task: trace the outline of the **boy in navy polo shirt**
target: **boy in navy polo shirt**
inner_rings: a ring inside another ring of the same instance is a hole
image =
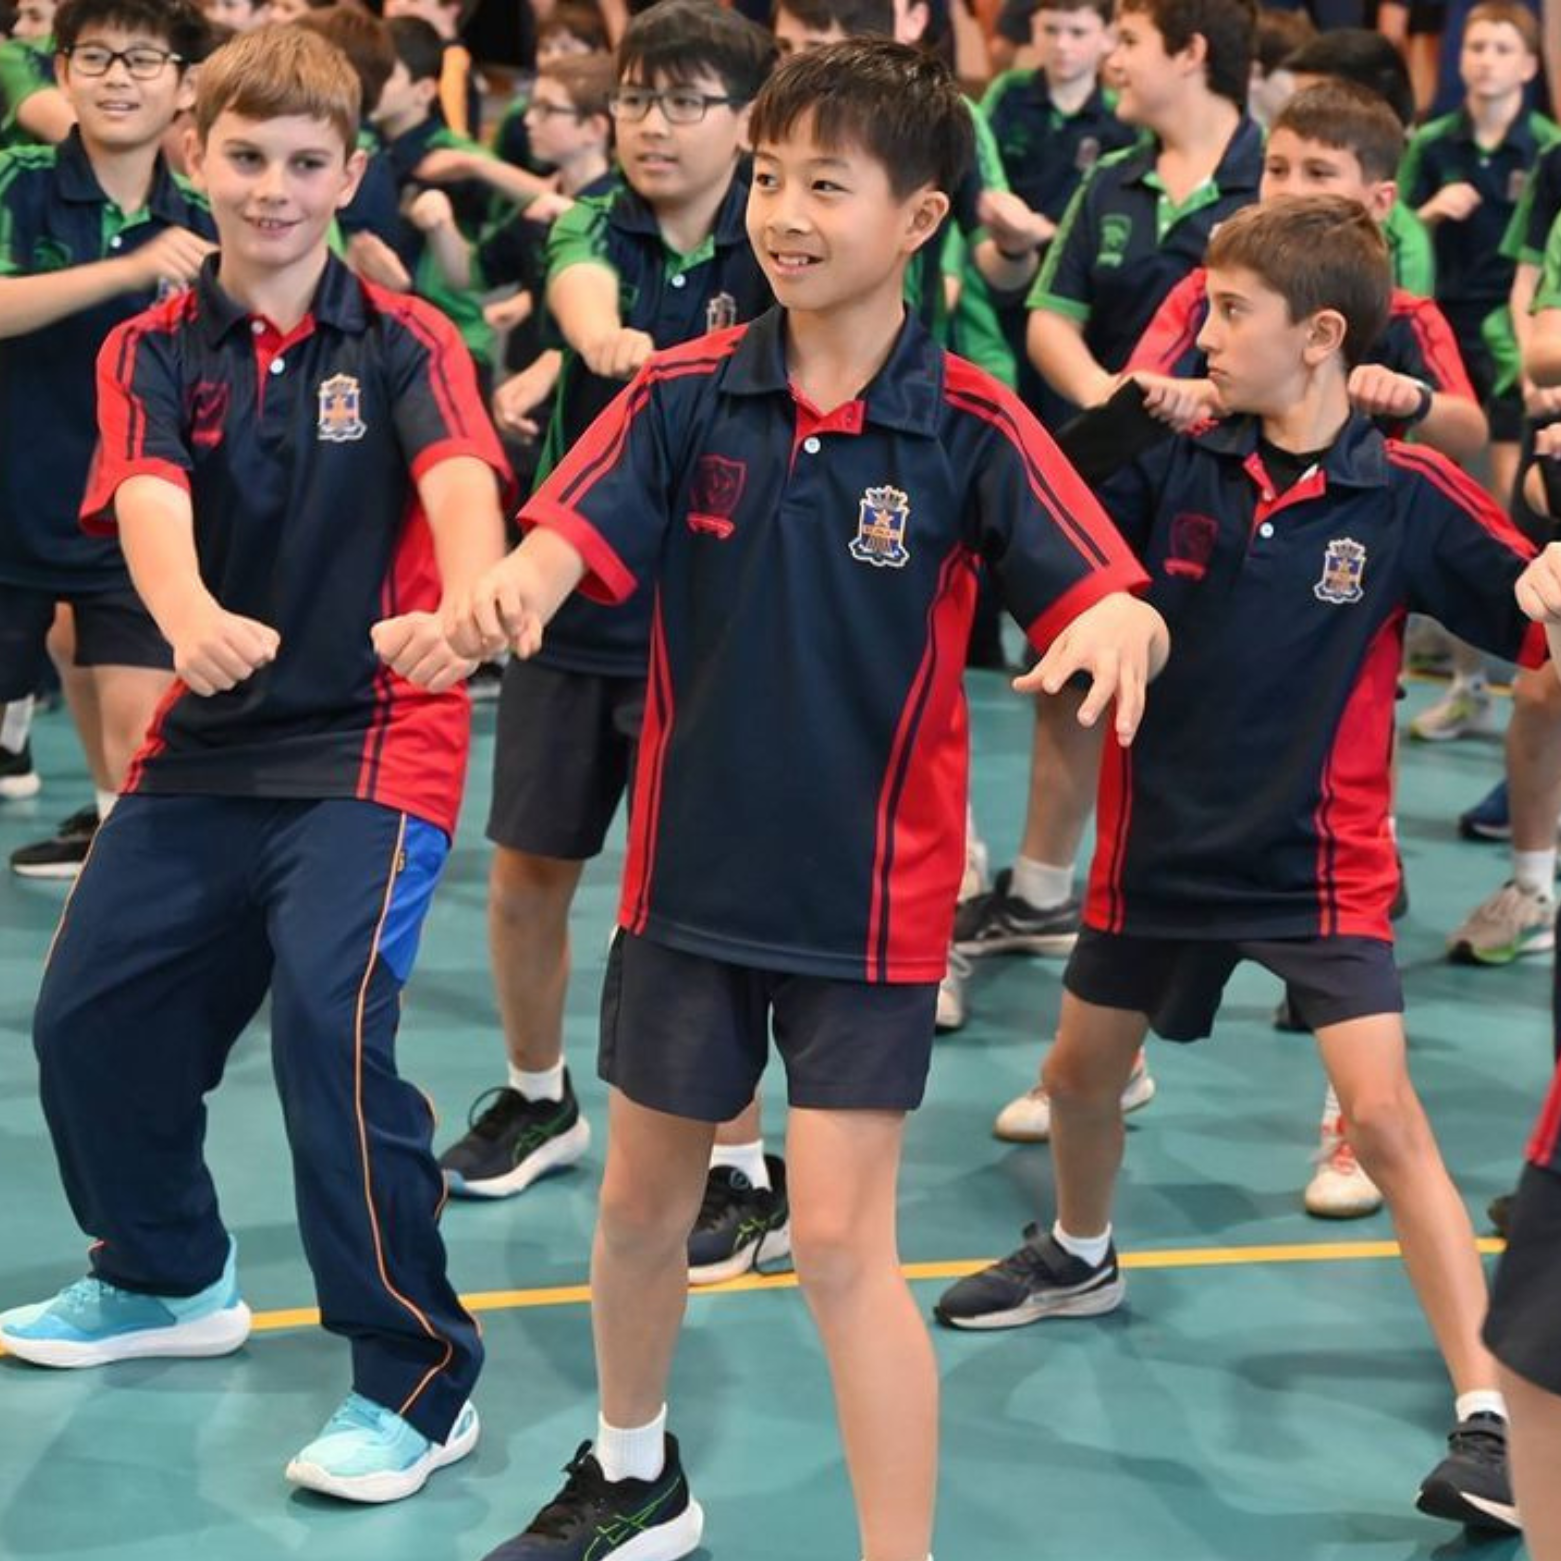
[[[624,184],[607,193],[581,198],[554,223],[548,237],[547,309],[565,346],[553,414],[538,464],[545,478],[652,352],[755,317],[772,299],[742,223],[748,188],[741,168],[748,106],[774,64],[774,42],[762,29],[707,0],[664,0],[634,20],[618,53],[618,86],[610,99]],[[508,1082],[441,1159],[456,1195],[494,1197],[520,1192],[544,1172],[576,1161],[590,1142],[562,1057],[562,1019],[569,966],[568,915],[585,863],[600,852],[633,766],[643,713],[653,600],[646,587],[620,612],[577,597],[565,605],[539,658],[506,667],[500,699],[489,835],[497,847],[491,871],[489,923],[493,970],[510,1067]],[[744,1124],[711,1172],[724,1251],[693,1253],[694,1270],[785,1255],[785,1202],[778,1169]]]
[[[1178,648],[1133,747],[1107,752],[1084,930],[1068,966],[1057,1040],[1046,1062],[1059,1219],[1007,1258],[945,1292],[937,1315],[952,1327],[991,1328],[1114,1310],[1124,1293],[1110,1231],[1111,1199],[1123,1145],[1119,1096],[1148,1031],[1185,1042],[1209,1035],[1231,969],[1251,958],[1286,979],[1301,1019],[1315,1034],[1357,1155],[1388,1201],[1411,1278],[1457,1391],[1457,1420],[1448,1455],[1420,1488],[1421,1509],[1461,1522],[1508,1531],[1516,1526],[1502,1453],[1504,1423],[1493,1363],[1478,1342],[1486,1292],[1470,1225],[1409,1078],[1389,915],[1398,875],[1388,818],[1394,701],[1406,612],[1427,611],[1495,653],[1537,665],[1547,647],[1512,594],[1534,552],[1477,485],[1439,453],[1389,440],[1349,404],[1349,377],[1389,314],[1390,267],[1384,238],[1362,206],[1337,197],[1296,197],[1240,213],[1221,226],[1208,251],[1210,313],[1199,339],[1231,420],[1160,444],[1101,488],[1107,507],[1148,567]],[[1308,698],[1298,704],[1292,684],[1295,667],[1305,666]]]
[[[243,35],[204,64],[196,98],[199,164],[222,244],[191,290],[117,328],[99,355],[99,456],[82,510],[85,525],[118,530],[134,581],[172,647],[177,678],[80,879],[52,949],[33,1023],[44,1105],[73,1213],[95,1237],[90,1274],[48,1302],[0,1314],[0,1340],[11,1354],[49,1366],[88,1366],[131,1357],[224,1354],[242,1345],[250,1325],[202,1148],[205,1094],[219,1082],[228,1053],[269,993],[274,1063],[292,1152],[301,1230],[326,1327],[352,1340],[353,1390],[321,1435],[287,1466],[292,1482],[350,1500],[380,1502],[408,1495],[476,1444],[477,1418],[469,1398],[483,1352],[448,1278],[436,1220],[442,1197],[426,1097],[395,1074],[394,1044],[401,994],[454,824],[463,781],[468,709],[458,683],[472,664],[452,653],[439,624],[503,547],[498,485],[505,466],[455,330],[427,304],[364,285],[328,253],[327,231],[358,178],[358,79],[338,51],[307,29],[271,26]]]
[[[187,96],[186,72],[206,50],[206,24],[192,6],[147,0],[70,0],[59,12],[59,79],[80,123],[59,146],[14,149],[0,156],[0,703],[21,699],[38,689],[47,661],[46,639],[60,602],[75,610],[75,661],[90,696],[77,710],[97,794],[97,805],[63,824],[55,836],[12,853],[12,869],[30,877],[71,877],[78,871],[98,817],[108,811],[169,681],[169,649],[132,588],[118,544],[85,535],[76,520],[95,436],[93,363],[107,331],[153,302],[160,290],[192,281],[215,236],[204,201],[170,171],[158,147]],[[39,460],[50,468],[50,481],[38,481]]]
[[[1021,688],[1054,691],[1077,668],[1094,679],[1081,718],[1097,720],[1116,695],[1115,731],[1129,741],[1165,643],[1160,619],[1126,594],[1143,581],[1091,496],[1011,391],[936,345],[903,301],[904,268],[940,227],[973,142],[969,112],[948,72],[930,55],[882,40],[802,52],[783,64],[753,107],[754,175],[747,231],[784,308],[652,358],[521,512],[531,536],[474,594],[475,618],[455,643],[469,653],[505,641],[527,656],[572,588],[621,602],[647,579],[656,587],[647,710],[617,935],[604,994],[601,1070],[612,1086],[610,1143],[591,1275],[602,1409],[595,1442],[579,1449],[562,1493],[491,1561],[690,1554],[703,1524],[665,1425],[665,1389],[684,1304],[682,1248],[701,1199],[713,1127],[753,1093],[773,1029],[787,1069],[794,1257],[830,1363],[867,1561],[922,1561],[930,1549],[936,1442],[936,1364],[895,1254],[894,1202],[903,1120],[922,1096],[963,848],[966,721],[960,675],[981,560],[1044,658]],[[806,766],[773,763],[773,755],[806,753]]]

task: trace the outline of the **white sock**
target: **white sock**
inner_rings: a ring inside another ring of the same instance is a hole
[[[1325,1129],[1331,1125],[1335,1119],[1342,1117],[1342,1108],[1335,1089],[1330,1082],[1327,1088],[1321,1118],[1322,1124]]]
[[[765,1158],[763,1137],[747,1144],[714,1144],[711,1150],[710,1167],[728,1167],[742,1172],[754,1188],[766,1190],[772,1186]]]
[[[628,1429],[612,1427],[599,1414],[597,1436],[592,1449],[606,1479],[613,1482],[629,1479],[648,1481],[656,1479],[665,1466],[665,1433],[667,1410],[665,1403],[655,1418],[644,1426]]]
[[[1092,1238],[1082,1238],[1069,1235],[1057,1220],[1052,1227],[1052,1236],[1065,1251],[1079,1258],[1092,1267],[1098,1267],[1104,1260],[1111,1242],[1112,1228],[1109,1223],[1102,1235]]]
[[[1466,1420],[1476,1413],[1491,1413],[1507,1419],[1507,1409],[1503,1395],[1497,1390],[1490,1389],[1472,1391],[1457,1395],[1455,1403],[1455,1415],[1460,1422]]]
[[[564,1097],[564,1083],[565,1063],[561,1061],[547,1070],[527,1071],[510,1064],[508,1068],[509,1086],[530,1101],[562,1101]]]
[[[99,789],[95,788],[96,806],[100,823],[106,822],[116,803],[119,795],[117,791]]]
[[[31,695],[24,699],[12,701],[0,707],[0,747],[13,754],[20,754],[28,742],[34,708],[34,700]]]
[[[1533,851],[1513,850],[1511,854],[1513,878],[1518,887],[1528,893],[1549,897],[1553,892],[1557,861],[1557,848],[1553,846],[1548,849]]]
[[[1074,875],[1073,864],[1060,865],[1046,864],[1019,854],[1012,865],[1011,892],[1039,909],[1050,909],[1061,905],[1071,897]]]

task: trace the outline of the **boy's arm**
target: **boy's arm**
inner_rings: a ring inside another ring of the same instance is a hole
[[[564,340],[574,349],[591,372],[605,378],[628,379],[640,370],[656,346],[648,333],[623,325],[619,307],[619,280],[616,272],[604,261],[589,260],[571,264],[556,272],[550,267],[546,296],[547,307]]]
[[[149,243],[121,256],[55,271],[26,275],[0,276],[0,339],[27,334],[126,293],[151,290],[164,281],[179,289],[193,282],[204,260],[216,247],[198,235],[183,228],[169,228]]]
[[[409,219],[424,236],[435,262],[451,287],[464,291],[472,287],[472,247],[460,232],[450,198],[442,190],[424,190],[412,203],[408,212]]]
[[[552,180],[527,171],[479,149],[444,147],[431,150],[414,169],[414,177],[421,182],[431,184],[461,183],[470,180],[480,181],[524,209],[539,196],[554,189]]]
[[[1058,394],[1082,407],[1098,405],[1109,399],[1119,383],[1119,377],[1108,372],[1095,358],[1084,340],[1084,322],[1042,307],[1032,307],[1027,327],[1027,348],[1032,364]]]

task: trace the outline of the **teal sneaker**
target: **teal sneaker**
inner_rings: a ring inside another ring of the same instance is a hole
[[[481,1427],[476,1409],[469,1401],[462,1409],[445,1443],[433,1443],[398,1414],[353,1391],[329,1420],[319,1436],[300,1451],[287,1466],[286,1477],[293,1484],[345,1500],[367,1503],[382,1503],[402,1499],[419,1491],[433,1472],[466,1456],[477,1444]]]
[[[48,1301],[0,1312],[0,1345],[10,1354],[39,1365],[64,1368],[97,1366],[122,1360],[153,1357],[184,1358],[218,1356],[237,1350],[249,1336],[252,1314],[238,1294],[236,1282],[236,1244],[230,1241],[228,1257],[220,1278],[198,1294],[184,1298],[131,1292],[90,1275],[74,1282]]]

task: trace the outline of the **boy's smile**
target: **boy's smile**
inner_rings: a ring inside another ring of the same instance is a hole
[[[62,57],[60,79],[85,134],[108,148],[131,147],[159,135],[179,105],[187,85],[178,65],[169,57],[151,80],[133,78],[122,57],[113,59],[102,76],[90,76],[72,65],[69,55]],[[142,50],[168,55],[168,40],[109,26],[96,29],[79,39],[74,47],[79,51],[104,49],[117,53]]]

